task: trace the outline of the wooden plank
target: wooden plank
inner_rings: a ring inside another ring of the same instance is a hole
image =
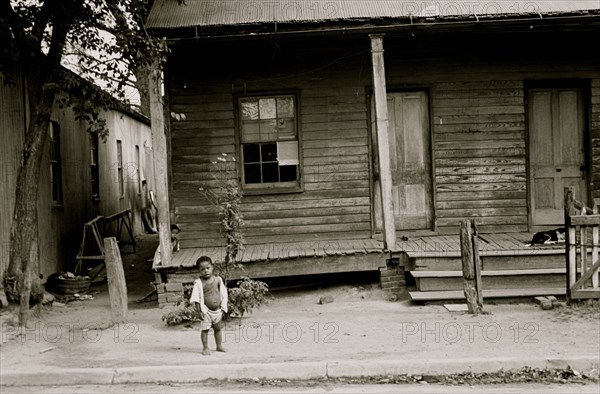
[[[496,276],[492,277],[488,276],[482,276],[482,286],[485,290],[506,289],[523,289],[546,288],[550,287],[555,288],[562,287],[564,283],[564,274],[556,274],[552,275],[524,275]],[[422,278],[416,279],[417,290],[422,291],[443,291],[460,290],[464,287],[462,277],[456,277],[438,278],[434,277],[432,278]]]
[[[488,298],[526,297],[551,295],[560,296],[565,294],[565,288],[535,288],[533,289],[505,289],[483,290],[483,297]],[[464,291],[457,290],[459,291],[442,291],[420,292],[408,292],[413,301],[423,301],[446,300],[465,299]]]
[[[485,131],[474,130],[463,132],[459,131],[451,133],[438,133],[434,136],[436,143],[443,142],[469,141],[496,140],[521,140],[525,138],[525,134],[524,131],[506,131],[498,132],[500,131],[491,132]]]
[[[526,190],[526,182],[491,183],[487,182],[484,183],[448,184],[437,185],[436,190],[438,193],[451,192],[470,192],[472,198],[481,198],[479,192],[496,191],[502,192],[507,191],[522,191]],[[473,193],[478,193],[477,195]]]
[[[582,269],[582,274],[580,278],[574,283],[573,283],[571,287],[571,291],[576,290],[580,290],[580,288],[584,287],[586,283],[586,281],[590,280],[592,276],[596,274],[600,268],[600,260],[598,260],[588,269],[587,269],[584,273]]]
[[[481,124],[434,124],[435,131],[435,135],[438,135],[446,133],[450,134],[455,133],[464,133],[489,132],[502,132],[515,131],[524,132],[525,128],[525,121],[520,121],[516,122],[492,122]]]
[[[514,191],[502,191],[498,190],[488,191],[477,191],[475,195],[473,191],[470,193],[458,191],[454,192],[438,190],[436,197],[438,202],[456,202],[478,200],[478,201],[485,200],[490,200],[517,199],[522,200],[526,198],[526,193],[524,190]]]
[[[526,164],[524,157],[491,157],[473,158],[468,157],[459,159],[451,158],[436,158],[435,162],[436,164],[436,168],[441,167],[449,167],[476,168],[491,166],[501,168],[505,166],[519,166],[524,167]]]
[[[476,167],[472,166],[465,166],[461,162],[461,165],[452,167],[437,166],[435,172],[436,176],[443,175],[452,175],[456,176],[467,175],[483,175],[506,174],[525,174],[526,170],[525,165],[514,165],[492,166],[480,166]]]
[[[480,158],[505,157],[525,157],[525,148],[496,148],[494,149],[466,149],[444,150],[436,151],[436,159],[463,158],[467,159],[472,158]]]
[[[478,265],[480,264],[476,243],[473,242],[476,233],[474,221],[469,220],[460,221],[460,236],[462,263],[462,269],[464,281],[464,295],[466,299],[469,313],[477,315],[482,312],[482,306],[480,293],[481,291],[481,279]]]
[[[437,217],[440,218],[455,217],[453,218],[468,217],[477,218],[481,217],[502,216],[527,215],[527,207],[513,207],[511,208],[484,208],[462,209],[449,209],[451,210],[438,209],[437,213]]]
[[[579,289],[581,290],[576,290],[572,291],[571,296],[571,298],[576,299],[600,299],[600,289]]]
[[[433,115],[438,117],[453,116],[470,116],[477,115],[479,116],[505,114],[524,114],[524,106],[522,105],[485,106],[481,106],[471,105],[470,106],[460,107],[444,108],[433,106]]]
[[[489,123],[503,123],[524,122],[525,120],[524,114],[521,113],[517,114],[504,114],[500,113],[498,114],[476,115],[445,115],[438,117],[437,122],[434,119],[434,129],[437,123],[454,125],[459,124],[466,124],[473,125]]]
[[[383,52],[383,36],[379,35],[370,35],[371,41],[372,65],[372,71],[374,91],[376,133],[378,150],[379,176],[380,193],[385,247],[390,250],[395,249],[395,223],[392,190],[392,179],[390,153],[388,148],[389,144],[388,123],[388,111],[384,61]]]
[[[125,323],[128,319],[127,317],[128,311],[127,290],[123,265],[117,241],[115,237],[104,238],[105,262],[107,276],[108,290],[111,308],[111,319],[113,324]]]
[[[598,214],[594,214],[590,215],[579,215],[571,216],[570,221],[571,221],[571,225],[576,226],[590,226],[599,225],[600,223],[600,215]]]
[[[587,259],[587,245],[586,247],[587,241],[587,227],[583,226],[579,227],[580,235],[579,242],[580,255],[579,262],[580,260],[580,265],[579,269],[582,275],[586,272],[588,268]]]
[[[527,269],[494,270],[481,270],[481,276],[503,276],[526,275],[538,275],[561,274],[565,274],[566,270],[563,266],[563,268],[549,268]],[[462,271],[426,271],[418,270],[416,271],[410,271],[412,276],[416,278],[421,278],[438,277],[442,278],[447,277],[462,277]]]
[[[599,261],[599,249],[600,233],[600,229],[598,225],[594,225],[592,228],[592,258],[591,263],[592,265]],[[599,288],[600,276],[600,269],[596,274],[592,276],[592,288]],[[598,206],[594,203],[593,210],[593,214],[598,214]]]

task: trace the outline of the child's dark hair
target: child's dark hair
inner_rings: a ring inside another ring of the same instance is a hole
[[[202,256],[198,258],[196,262],[196,268],[200,269],[200,264],[204,262],[208,262],[210,265],[214,267],[214,265],[211,258],[207,256]]]
[[[181,231],[179,227],[175,224],[171,224],[170,228],[171,232],[175,230],[179,232]]]

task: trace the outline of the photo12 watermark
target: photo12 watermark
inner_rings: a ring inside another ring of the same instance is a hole
[[[515,322],[508,324],[501,324],[497,322],[489,322],[485,323],[479,322],[450,322],[446,323],[434,322],[402,322],[400,328],[402,343],[415,342],[427,343],[429,342],[450,344],[465,341],[469,343],[474,343],[478,341],[483,341],[489,343],[496,343],[502,340],[507,334],[514,343],[531,344],[539,343],[538,335],[540,328],[538,323],[530,322],[523,323]]]
[[[137,336],[140,327],[134,323],[130,323],[110,325],[105,322],[90,322],[86,323],[76,322],[37,322],[28,327],[10,324],[5,321],[0,327],[0,342],[10,342],[11,341],[19,343],[31,342],[40,343],[50,343],[69,342],[67,343],[83,342],[94,343],[99,342],[103,337],[108,338],[115,343],[139,343]]]
[[[253,322],[237,325],[228,325],[223,331],[223,343],[257,343],[262,342],[275,343],[279,341],[289,343],[297,343],[303,340],[321,344],[335,344],[339,342],[338,334],[339,330],[338,324],[333,322],[316,322],[308,324],[291,321],[285,322]]]

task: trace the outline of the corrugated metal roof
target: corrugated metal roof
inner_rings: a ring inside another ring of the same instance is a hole
[[[439,18],[451,18],[471,16],[488,16],[565,13],[594,10],[600,10],[600,0],[537,0],[533,1],[513,0],[472,0],[458,1],[436,0],[313,0],[155,0],[147,21],[146,27],[168,29],[186,27],[228,26],[274,22],[308,22],[362,19],[424,17]]]

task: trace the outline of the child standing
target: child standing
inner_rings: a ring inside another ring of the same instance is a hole
[[[201,317],[201,337],[203,348],[202,355],[211,355],[208,346],[208,331],[213,327],[217,351],[225,352],[222,343],[223,313],[227,312],[228,295],[226,287],[221,277],[213,274],[214,267],[211,259],[206,256],[202,256],[197,261],[200,278],[195,281],[192,293],[189,302],[194,303]]]

